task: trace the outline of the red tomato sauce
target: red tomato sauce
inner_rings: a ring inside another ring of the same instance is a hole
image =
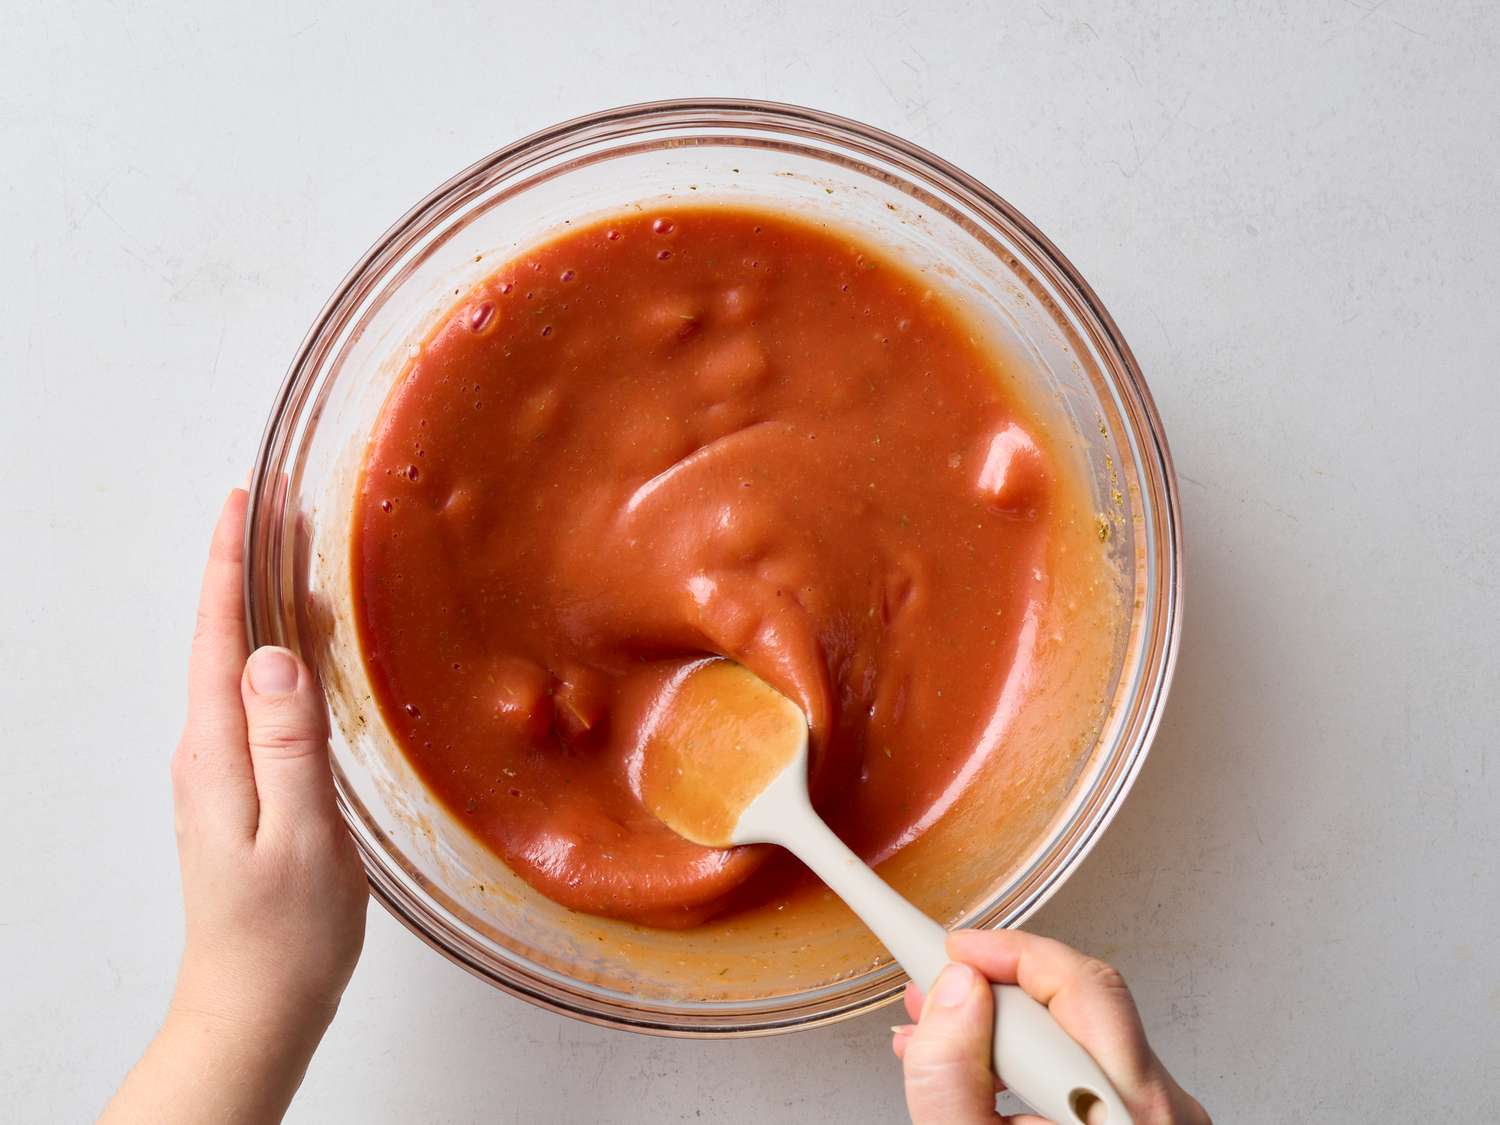
[[[640,728],[656,691],[683,663],[716,653],[742,662],[804,706],[813,732],[813,801],[832,827],[864,858],[877,863],[918,837],[960,798],[987,755],[1005,752],[986,732],[1032,673],[1035,619],[1052,590],[1045,563],[1062,467],[1015,390],[1014,372],[920,276],[843,233],[777,213],[716,206],[622,215],[563,234],[508,263],[455,304],[418,351],[387,401],[370,443],[353,518],[353,574],[361,645],[382,714],[424,782],[474,834],[539,891],[576,910],[661,926],[686,926],[786,894],[803,875],[796,864],[763,848],[717,851],[687,843],[655,820],[639,798]]]

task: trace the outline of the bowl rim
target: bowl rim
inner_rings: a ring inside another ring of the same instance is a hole
[[[997,219],[1031,252],[1026,267],[1042,272],[1092,338],[1093,346],[1114,359],[1100,374],[1116,394],[1147,479],[1141,482],[1155,515],[1161,579],[1154,588],[1160,601],[1155,618],[1143,631],[1143,674],[1135,707],[1143,716],[1112,786],[1036,887],[1031,887],[1005,924],[1018,925],[1051,898],[1098,842],[1132,788],[1154,740],[1175,669],[1182,631],[1183,547],[1179,487],[1159,413],[1133,353],[1108,310],[1072,262],[1034,224],[997,193],[941,157],[898,136],[847,117],[789,103],[737,98],[682,98],[628,104],[575,117],[534,132],[481,158],[440,184],[394,222],[344,276],[309,328],[294,356],[264,427],[250,481],[244,547],[243,593],[250,647],[284,640],[273,606],[257,597],[270,578],[256,571],[264,549],[260,508],[276,500],[272,481],[286,443],[286,420],[298,417],[313,390],[331,342],[329,330],[362,302],[411,239],[479,186],[515,177],[530,166],[587,145],[654,131],[711,127],[797,133],[881,157]],[[339,805],[360,853],[372,894],[388,912],[431,947],[491,985],[538,1006],[595,1024],[673,1037],[708,1038],[761,1035],[825,1025],[877,1008],[898,996],[904,976],[895,968],[887,985],[877,983],[841,1000],[803,1002],[817,1011],[802,1014],[790,997],[770,1016],[727,1015],[721,1023],[641,1007],[635,1016],[606,1000],[585,1001],[583,995],[528,979],[517,966],[504,976],[467,952],[454,926],[420,902],[389,872],[360,827],[381,838],[385,834],[346,798],[344,779],[335,765]]]

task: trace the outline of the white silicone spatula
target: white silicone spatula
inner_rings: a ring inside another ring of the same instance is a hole
[[[889,887],[826,826],[811,806],[807,789],[808,733],[805,715],[796,705],[739,664],[714,659],[689,668],[656,711],[647,733],[641,776],[642,793],[654,813],[678,834],[703,845],[718,847],[757,843],[779,844],[799,857],[865,922],[919,987],[928,992],[947,963],[944,929]],[[1047,1009],[1012,984],[994,987],[996,1019],[992,1062],[999,1079],[1037,1112],[1061,1124],[1088,1125],[1101,1120],[1097,1106],[1104,1106],[1107,1125],[1131,1125],[1131,1116],[1096,1062],[1053,1019]]]

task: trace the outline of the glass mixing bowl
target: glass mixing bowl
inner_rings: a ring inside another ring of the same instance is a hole
[[[292,646],[317,669],[333,715],[332,762],[340,803],[378,899],[420,938],[479,976],[537,1004],[592,1022],[664,1034],[714,1036],[765,1033],[817,1025],[864,1011],[897,996],[905,978],[851,917],[836,905],[673,933],[574,914],[532,892],[437,805],[408,767],[374,705],[354,634],[348,560],[351,501],[370,428],[412,349],[459,294],[518,251],[573,221],[646,203],[737,201],[814,214],[881,246],[956,295],[982,330],[1021,357],[1040,394],[1074,434],[1122,590],[1111,682],[1095,726],[1060,789],[1023,824],[987,826],[938,866],[952,877],[905,888],[945,923],[995,927],[1016,925],[1039,906],[1077,866],[1113,816],[1142,764],[1161,712],[1178,643],[1182,576],[1177,486],[1159,419],[1131,352],[1093,291],[1043,235],[994,193],[943,160],[887,133],[815,110],[742,100],[666,101],[605,111],[550,128],[494,153],[442,185],[397,222],[349,273],[307,334],[270,415],[252,479],[244,581],[252,643]]]

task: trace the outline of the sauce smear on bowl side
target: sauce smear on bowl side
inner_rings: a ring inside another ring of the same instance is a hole
[[[739,661],[792,700],[810,720],[812,798],[822,816],[867,862],[878,863],[916,839],[959,800],[992,755],[1005,753],[1003,731],[1033,681],[1068,659],[1037,632],[1051,599],[1074,596],[1105,569],[1103,549],[1072,552],[1078,573],[1061,582],[1047,548],[1063,533],[1078,541],[1078,480],[1019,395],[1016,373],[921,276],[846,235],[784,214],[722,206],[627,214],[567,232],[508,263],[456,303],[420,348],[387,401],[370,443],[353,517],[352,562],[360,642],[383,716],[423,781],[474,834],[539,891],[574,909],[661,926],[682,926],[787,893],[802,874],[756,847],[718,851],[684,841],[642,803],[643,744],[653,710],[685,667],[711,654]]]

